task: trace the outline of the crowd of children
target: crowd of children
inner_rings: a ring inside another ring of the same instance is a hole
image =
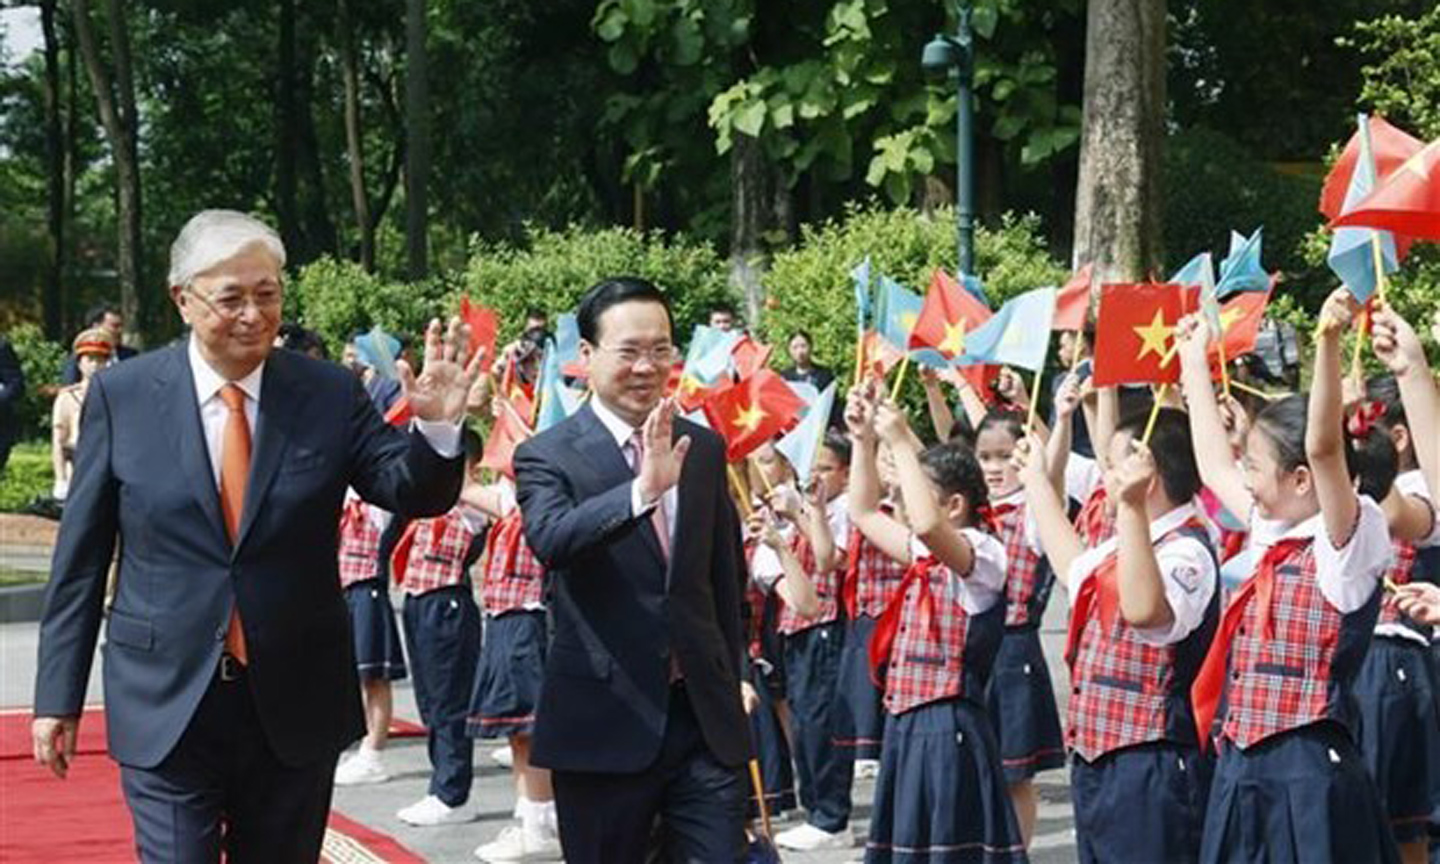
[[[1089,862],[1427,861],[1440,802],[1440,718],[1432,626],[1440,622],[1440,529],[1431,493],[1440,479],[1440,395],[1414,328],[1381,302],[1369,311],[1373,352],[1390,372],[1364,381],[1347,372],[1341,346],[1359,311],[1343,289],[1329,298],[1318,323],[1309,393],[1236,399],[1214,384],[1204,317],[1185,318],[1175,335],[1179,388],[1093,388],[1079,363],[1058,384],[1049,429],[1018,405],[987,406],[962,384],[958,422],[934,379],[925,381],[938,444],[927,446],[876,378],[858,381],[810,466],[792,466],[774,445],[761,446],[730,479],[746,533],[750,678],[745,684],[765,811],[803,810],[803,819],[774,837],[781,848],[852,848],[852,779],[875,776],[866,862],[997,862],[1026,860],[1037,817],[1036,773],[1069,764],[1078,860]],[[392,680],[405,676],[388,583],[404,594],[404,639],[434,771],[427,797],[399,814],[414,825],[467,821],[473,738],[507,738],[513,755],[517,824],[475,851],[484,861],[555,860],[559,853],[549,775],[529,764],[528,741],[546,650],[544,566],[527,549],[512,488],[481,482],[478,438],[466,437],[471,479],[451,514],[402,526],[355,498],[344,512],[340,555],[370,725],[365,742],[337,771],[337,783],[380,781]],[[1046,658],[1039,627],[1055,585],[1069,600],[1064,655]],[[1093,444],[1093,457],[1072,446],[1077,426]],[[1063,715],[1055,698],[1055,679],[1069,682]]]

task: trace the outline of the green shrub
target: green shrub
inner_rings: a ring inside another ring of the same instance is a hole
[[[450,289],[440,278],[413,283],[391,281],[365,272],[357,263],[325,257],[305,266],[288,284],[286,302],[286,317],[318,332],[327,344],[332,356],[337,358],[345,342],[358,332],[367,331],[377,324],[395,335],[413,339],[421,333],[429,320],[444,311],[441,300]]]
[[[18,406],[17,419],[20,441],[38,438],[48,442],[50,435],[50,419],[55,390],[59,385],[60,369],[66,354],[66,348],[60,344],[46,340],[40,327],[33,323],[22,323],[11,329],[7,335],[19,359],[25,378],[25,393]]]
[[[1295,294],[1305,308],[1317,310],[1327,291],[1325,275],[1305,253],[1306,236],[1322,219],[1316,210],[1322,179],[1283,173],[1256,159],[1240,144],[1219,132],[1197,127],[1169,137],[1166,143],[1163,172],[1165,193],[1165,242],[1168,271],[1159,275],[1167,276],[1201,251],[1212,250],[1218,263],[1228,249],[1231,229],[1248,234],[1260,225],[1264,227],[1263,262],[1267,270],[1285,273],[1284,293]]]
[[[38,441],[19,444],[12,450],[4,470],[0,472],[0,512],[20,512],[37,497],[51,494],[53,486],[53,475],[49,445]]]
[[[922,294],[937,266],[953,272],[956,260],[954,211],[942,210],[929,217],[907,208],[885,209],[873,206],[851,208],[844,219],[804,228],[801,241],[795,248],[777,254],[764,281],[768,293],[766,314],[758,329],[763,340],[776,344],[775,363],[787,365],[783,341],[798,328],[810,332],[816,361],[848,373],[853,372],[856,335],[855,303],[849,271],[869,254],[876,281],[881,273]],[[1006,215],[997,229],[977,228],[975,246],[977,268],[993,306],[1028,289],[1064,284],[1067,269],[1048,254],[1040,230],[1040,218],[1032,214],[1019,217]]]
[[[728,267],[710,244],[679,236],[666,236],[656,232],[641,233],[629,228],[588,229],[576,226],[557,231],[531,225],[520,244],[475,242],[467,269],[446,308],[454,309],[460,294],[468,292],[473,301],[498,311],[503,340],[513,337],[522,325],[525,309],[533,306],[555,314],[573,311],[583,291],[604,278],[625,275],[639,276],[652,281],[669,294],[678,338],[686,339],[694,324],[704,322],[710,308],[718,303],[737,304],[737,298],[727,285]]]

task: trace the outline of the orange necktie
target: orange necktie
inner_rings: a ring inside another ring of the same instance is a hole
[[[227,533],[233,547],[238,538],[251,459],[251,439],[249,426],[244,409],[246,396],[243,390],[233,383],[227,383],[218,394],[230,412],[223,433],[221,453],[220,490],[221,507]],[[243,664],[247,661],[247,651],[237,598],[233,606],[225,641],[225,650]]]

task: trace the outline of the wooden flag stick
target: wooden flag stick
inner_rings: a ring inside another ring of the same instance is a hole
[[[1217,345],[1219,365],[1221,374],[1222,388],[1224,394],[1227,398],[1231,396],[1231,382],[1228,370],[1228,367],[1223,334],[1217,340]]]
[[[1368,305],[1361,309],[1361,315],[1356,332],[1351,364],[1351,374],[1359,376],[1362,371],[1362,352],[1366,339],[1366,333],[1369,323],[1369,309]]]
[[[749,771],[760,816],[763,832],[766,839],[773,841],[771,821],[763,783],[761,777],[758,759],[750,759],[749,764]]]
[[[1377,296],[1384,300],[1385,296],[1386,280],[1380,237],[1378,231],[1372,231],[1371,244]]]
[[[748,519],[752,514],[748,492],[733,463],[727,463],[727,473],[731,483],[734,488],[736,497],[740,503],[743,516]]]
[[[863,329],[857,339],[856,348],[856,362],[853,385],[858,387],[863,377],[865,362],[865,335]]]
[[[1236,389],[1248,394],[1267,401],[1273,401],[1281,397],[1277,394],[1269,393],[1250,386],[1238,380],[1232,380],[1231,384]]]
[[[907,350],[904,356],[898,373],[892,388],[890,399],[893,403],[898,399],[910,362],[910,352]]]
[[[1148,446],[1159,412],[1168,393],[1169,383],[1161,383],[1154,396],[1154,402],[1143,433],[1141,443]]]

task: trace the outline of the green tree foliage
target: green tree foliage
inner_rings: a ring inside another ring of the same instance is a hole
[[[49,439],[51,410],[56,389],[59,385],[60,368],[67,352],[63,345],[45,339],[40,327],[32,323],[23,323],[11,329],[6,334],[20,361],[26,384],[24,396],[19,405],[17,416],[20,439],[35,438]]]
[[[887,209],[874,206],[848,208],[845,218],[806,227],[797,248],[776,255],[765,283],[769,292],[766,315],[759,329],[763,340],[781,345],[796,329],[810,332],[816,360],[838,369],[853,371],[856,339],[855,303],[849,271],[868,255],[877,281],[882,273],[923,294],[936,267],[955,271],[955,224],[953,212],[942,208],[929,217],[907,208]],[[976,264],[990,299],[996,306],[1014,295],[1033,288],[1063,284],[1067,270],[1046,251],[1038,216],[1006,216],[997,229],[980,228],[976,235]]]
[[[438,278],[415,282],[403,282],[367,273],[355,262],[324,257],[302,268],[287,287],[286,318],[300,322],[321,335],[333,356],[338,356],[343,344],[356,334],[378,325],[394,335],[414,340],[422,332],[431,318],[447,314],[443,301],[449,287]]]
[[[536,307],[554,314],[573,310],[585,290],[604,278],[623,275],[639,276],[653,281],[670,296],[677,334],[684,340],[695,324],[704,322],[711,307],[721,303],[735,305],[736,300],[727,285],[724,264],[710,243],[621,228],[590,230],[573,227],[560,231],[530,225],[522,243],[488,242],[476,244],[469,263],[447,305],[455,309],[460,293],[467,293],[474,302],[498,310],[505,339],[516,334],[527,308]]]
[[[1346,45],[1358,47],[1367,63],[1361,70],[1363,84],[1359,101],[1425,141],[1440,137],[1440,6],[1432,5],[1426,14],[1406,18],[1399,15],[1387,15],[1356,25],[1356,37],[1345,41]]]

